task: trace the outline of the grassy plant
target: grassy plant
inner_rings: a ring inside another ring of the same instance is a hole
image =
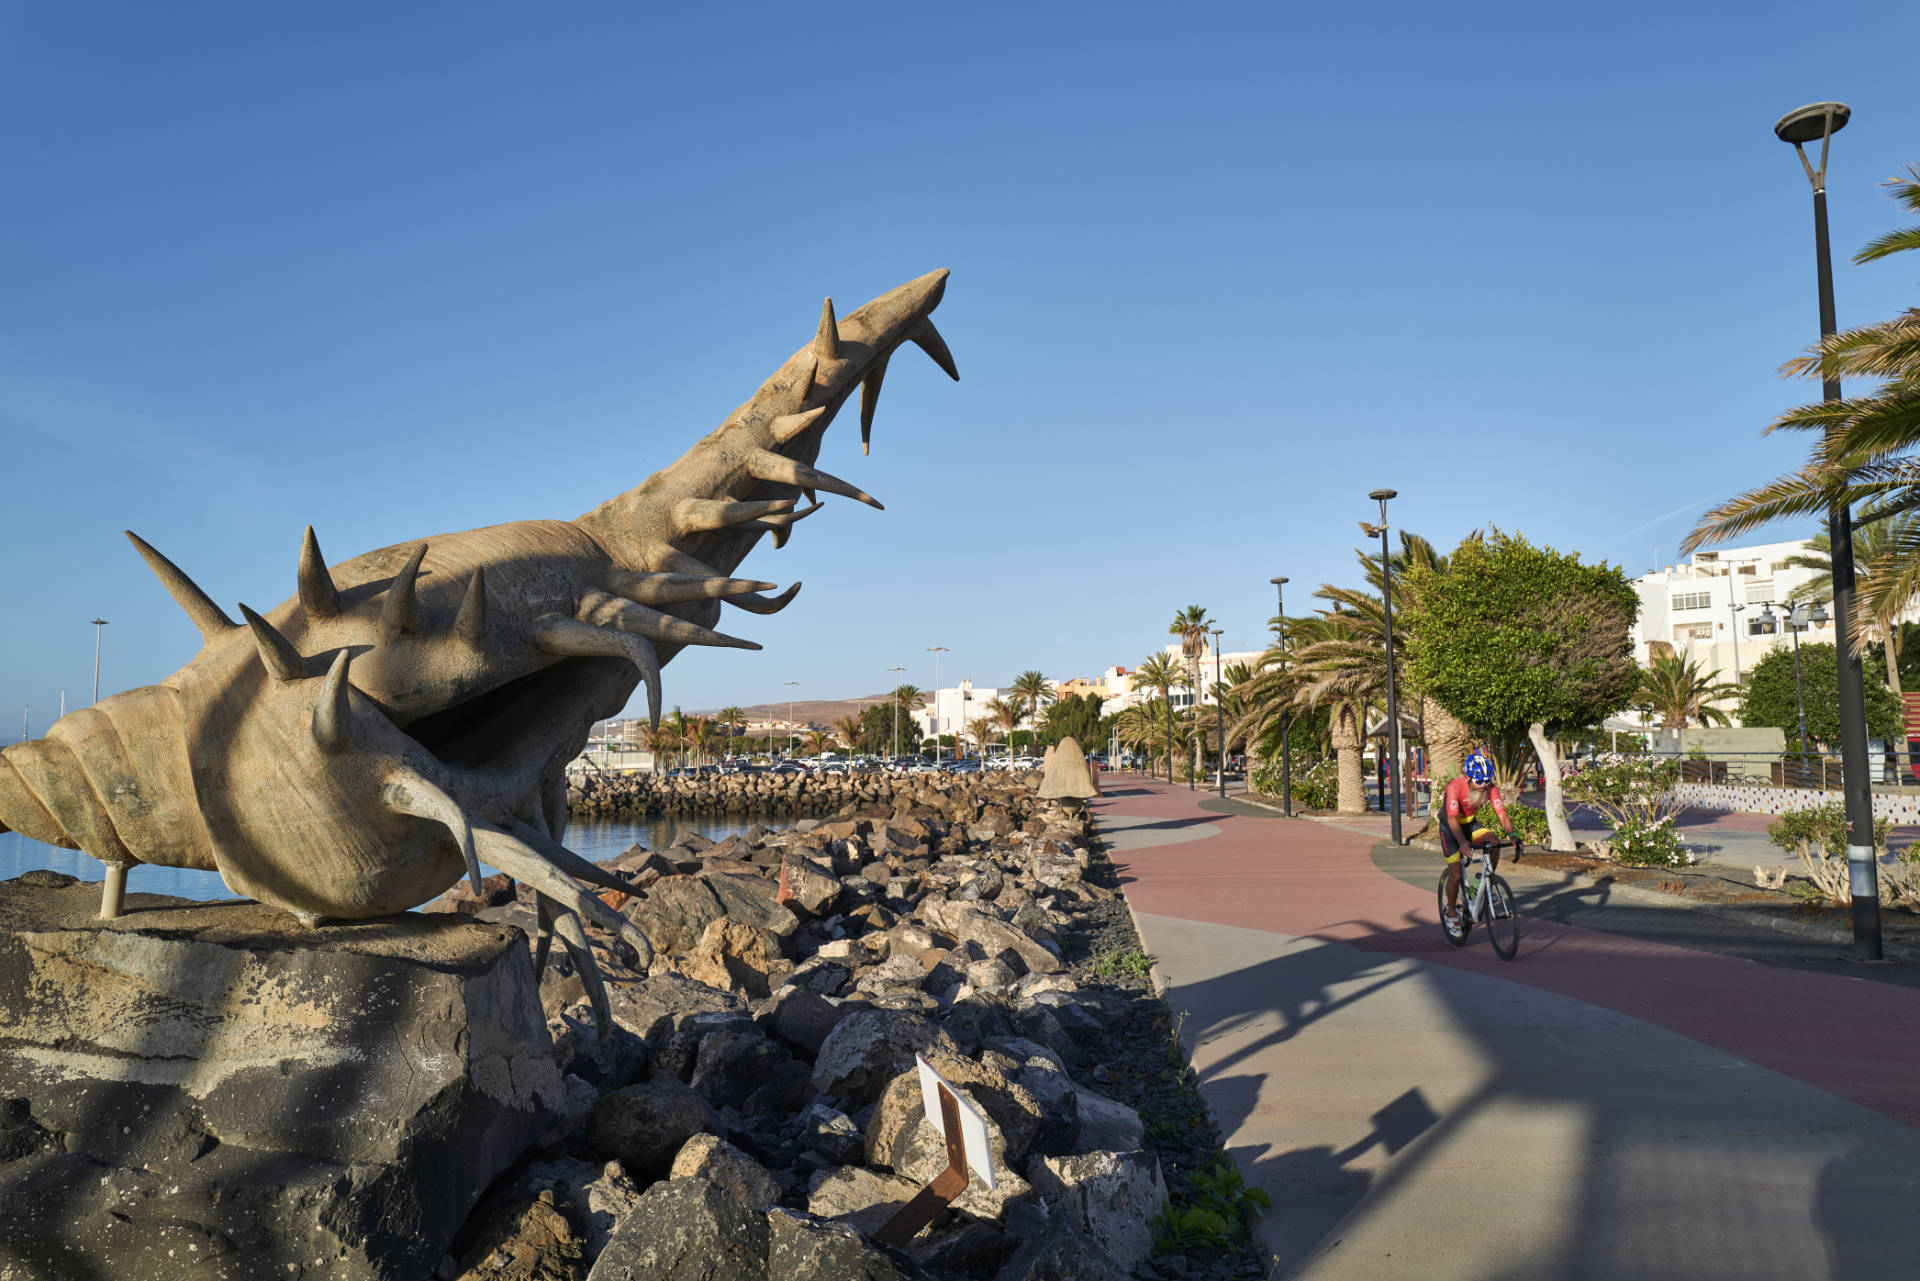
[[[1266,1191],[1246,1185],[1238,1168],[1222,1157],[1216,1157],[1206,1167],[1191,1174],[1179,1204],[1169,1200],[1153,1222],[1160,1232],[1154,1248],[1157,1253],[1225,1250],[1235,1244],[1246,1222],[1272,1207]]]
[[[1124,976],[1143,981],[1149,977],[1153,960],[1151,956],[1137,949],[1116,949],[1097,959],[1089,969],[1094,975],[1106,977]]]

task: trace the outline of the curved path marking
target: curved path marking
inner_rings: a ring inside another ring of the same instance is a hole
[[[1912,1278],[1920,1275],[1920,1086],[1920,993],[1903,986],[1797,971],[1553,922],[1525,920],[1520,960],[1500,963],[1478,933],[1463,951],[1439,941],[1432,895],[1372,866],[1369,837],[1317,824],[1204,810],[1185,789],[1137,787],[1095,803],[1148,949],[1160,961],[1207,1097],[1247,1175],[1276,1199],[1259,1232],[1287,1275],[1322,1277],[1563,1278]]]

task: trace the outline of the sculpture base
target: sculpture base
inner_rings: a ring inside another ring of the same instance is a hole
[[[40,871],[0,885],[0,1279],[117,1276],[150,1278],[361,1277],[415,1281],[432,1273],[456,1230],[484,1188],[542,1134],[564,1099],[522,934],[453,916],[404,916],[307,928],[285,913],[248,902],[205,903],[133,893],[118,920],[99,920],[100,885]]]

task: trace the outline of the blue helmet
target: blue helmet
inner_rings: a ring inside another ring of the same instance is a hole
[[[1491,761],[1483,752],[1475,751],[1466,757],[1462,764],[1462,773],[1476,786],[1488,784],[1494,778],[1494,769]]]

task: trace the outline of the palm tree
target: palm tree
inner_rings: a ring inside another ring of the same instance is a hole
[[[1032,714],[1036,730],[1039,716],[1045,705],[1051,703],[1055,697],[1053,686],[1040,671],[1031,669],[1020,674],[1010,688],[1023,702],[1022,715]],[[1009,735],[1009,750],[1011,753],[1011,735]]]
[[[1012,699],[996,698],[984,704],[983,711],[993,724],[997,725],[1005,731],[1009,758],[1012,754],[1012,734],[1025,713],[1024,702],[1016,695]]]
[[[857,714],[848,714],[833,722],[833,729],[848,748],[850,758],[855,750],[860,750],[861,741],[865,727],[861,716]]]
[[[737,737],[746,719],[744,710],[737,706],[726,706],[717,713],[717,720],[725,727],[727,739],[727,750],[732,752],[733,738]]]
[[[1740,686],[1716,682],[1701,668],[1692,656],[1666,652],[1654,652],[1649,669],[1643,670],[1640,697],[1649,710],[1661,717],[1663,729],[1684,729],[1690,721],[1697,721],[1704,726],[1730,724],[1729,716],[1711,703],[1739,694]]]
[[[817,758],[838,746],[831,732],[810,728],[804,741],[808,755]]]
[[[1186,664],[1190,709],[1197,715],[1200,689],[1199,663],[1206,650],[1208,630],[1212,625],[1203,606],[1191,605],[1176,613],[1168,628],[1169,634],[1179,637],[1181,654]],[[1199,773],[1200,742],[1196,735],[1193,744],[1193,758],[1190,780]]]
[[[1134,682],[1157,691],[1166,706],[1166,733],[1168,781],[1173,782],[1172,756],[1173,750],[1173,721],[1170,691],[1179,681],[1179,669],[1170,656],[1162,651],[1148,656],[1133,676]]]

